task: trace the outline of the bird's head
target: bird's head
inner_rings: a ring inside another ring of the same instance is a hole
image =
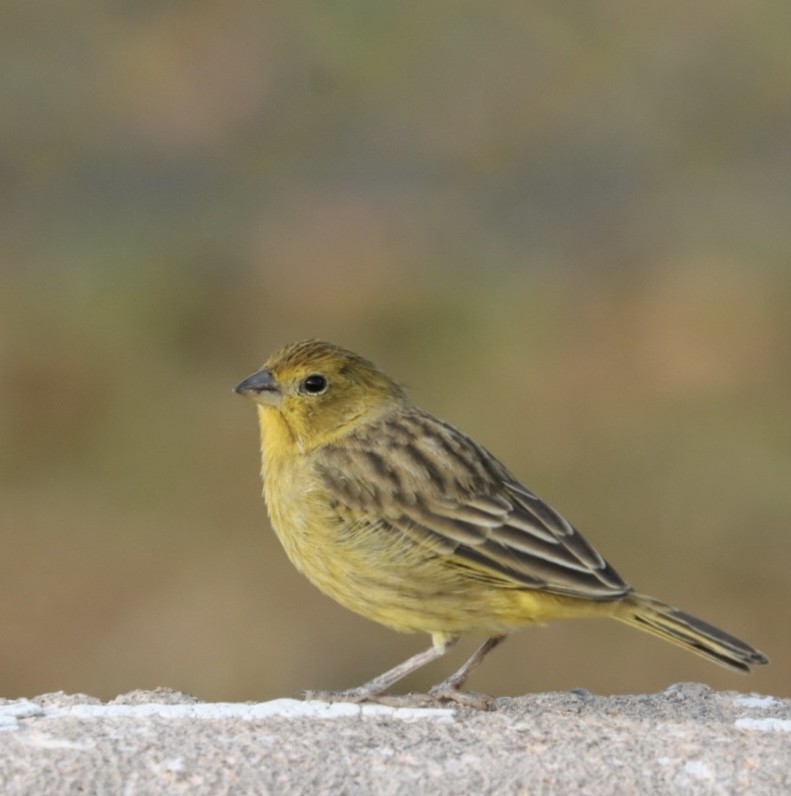
[[[379,370],[368,360],[352,352],[327,342],[308,340],[285,346],[267,359],[262,368],[245,379],[235,388],[235,392],[251,399],[258,405],[263,434],[284,422],[294,440],[302,450],[312,449],[340,438],[350,431],[387,413],[406,401],[405,393],[397,383]]]

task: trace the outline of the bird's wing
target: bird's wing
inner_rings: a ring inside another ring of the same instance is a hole
[[[428,548],[467,575],[504,587],[534,589],[594,600],[613,600],[631,589],[570,523],[516,480],[498,460],[456,428],[417,409],[382,422],[355,435],[343,444],[326,449],[318,468],[333,497],[358,515],[366,515],[385,532],[399,533]]]

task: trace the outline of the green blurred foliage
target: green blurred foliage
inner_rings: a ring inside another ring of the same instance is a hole
[[[319,335],[358,350],[404,381],[418,402],[471,432],[584,531],[630,582],[755,642],[773,663],[747,681],[613,623],[562,623],[516,636],[475,675],[473,687],[499,694],[582,686],[604,693],[657,690],[678,679],[790,695],[788,623],[791,497],[791,240],[788,221],[791,196],[791,19],[783,4],[520,2],[280,2],[200,0],[192,3],[7,0],[0,9],[0,409],[0,514],[3,660],[0,695],[13,696],[62,689],[109,697],[132,688],[168,685],[211,699],[253,699],[355,685],[428,643],[374,626],[327,601],[291,569],[266,523],[260,492],[254,411],[230,389],[276,347],[293,339]],[[456,659],[411,678],[407,687],[420,689],[450,670]]]

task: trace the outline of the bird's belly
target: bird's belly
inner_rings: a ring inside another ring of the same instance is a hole
[[[290,560],[320,590],[348,609],[396,630],[406,632],[500,634],[554,618],[585,615],[583,601],[539,591],[517,588],[475,577],[453,563],[452,558],[421,546],[404,536],[374,525],[355,530],[337,521],[337,516],[327,511],[325,503],[307,491],[296,501],[268,500],[272,524]]]

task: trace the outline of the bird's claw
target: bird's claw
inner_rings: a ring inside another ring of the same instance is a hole
[[[306,701],[321,701],[329,703],[358,703],[368,701],[376,701],[376,696],[362,692],[357,689],[351,689],[344,691],[305,690],[298,694]]]
[[[366,702],[398,708],[406,708],[437,707],[451,702],[462,707],[485,711],[496,710],[496,699],[483,693],[463,691],[450,687],[436,686],[427,693],[413,693],[398,695],[366,693],[356,689],[337,691],[307,690],[300,692],[300,696],[306,701],[320,701],[330,703],[358,703]]]
[[[491,711],[496,709],[496,699],[489,695],[477,692],[463,691],[440,684],[430,689],[427,696],[440,703],[447,702],[452,702],[458,704],[459,706],[472,708],[478,710]]]

